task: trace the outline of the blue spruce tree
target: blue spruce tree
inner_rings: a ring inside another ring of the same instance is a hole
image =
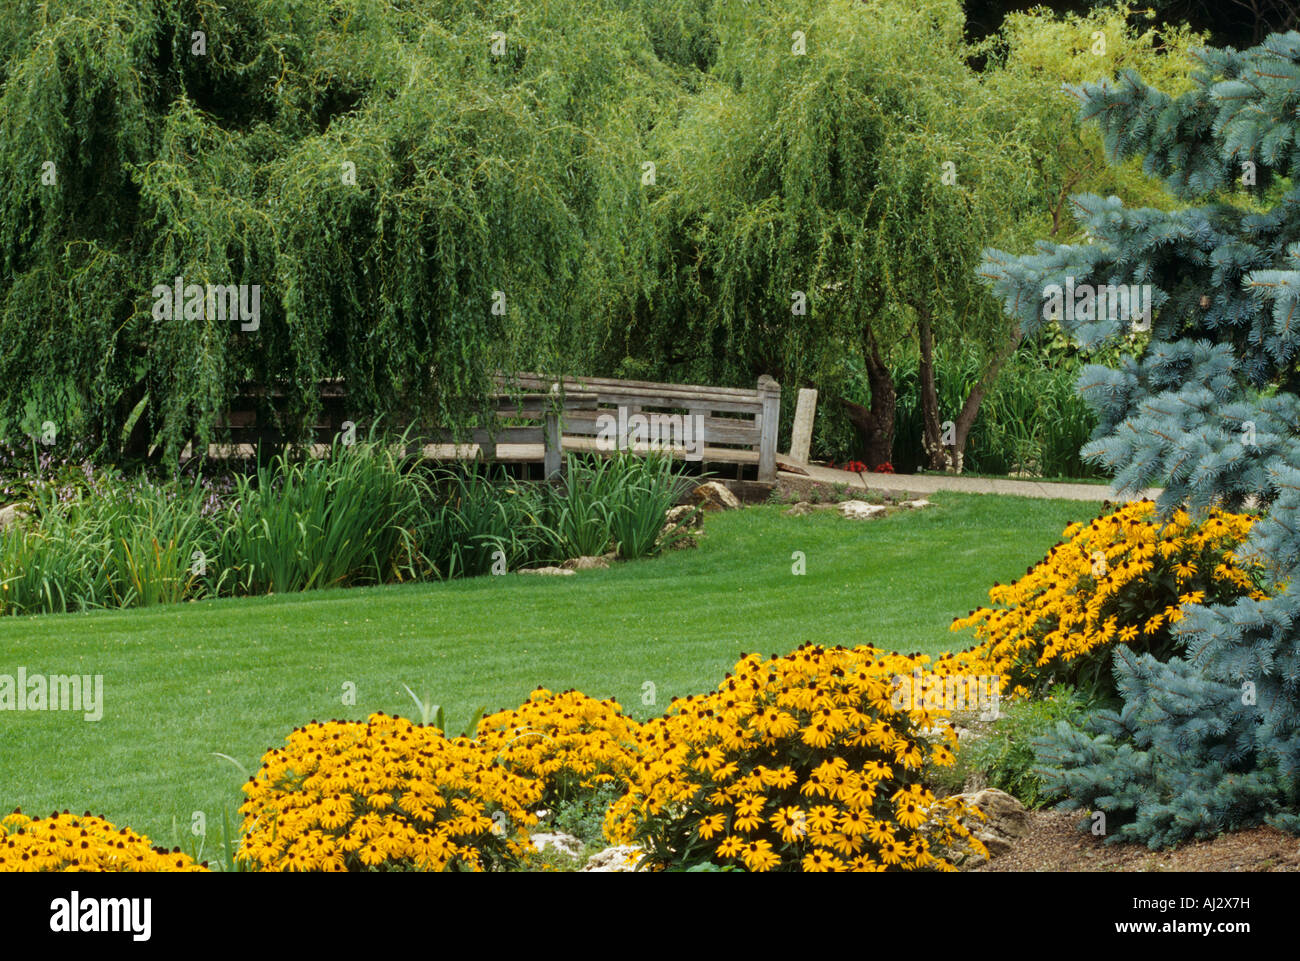
[[[1113,663],[1123,709],[1097,713],[1083,732],[1062,726],[1038,746],[1049,781],[1073,806],[1104,814],[1108,840],[1142,840],[1153,848],[1263,822],[1300,832],[1300,385],[1300,34],[1291,31],[1247,50],[1205,50],[1193,90],[1174,98],[1152,88],[1130,71],[1113,80],[1072,89],[1082,102],[1081,119],[1099,123],[1111,163],[1140,155],[1148,174],[1161,178],[1180,202],[1180,210],[1128,209],[1116,197],[1077,196],[1073,205],[1088,242],[1074,245],[1039,244],[1037,253],[1021,257],[989,249],[982,270],[1008,311],[1030,332],[1054,318],[1084,347],[1150,329],[1150,346],[1115,369],[1089,366],[1078,387],[1099,414],[1099,428],[1083,454],[1107,466],[1123,491],[1162,484],[1161,510],[1258,507],[1264,512],[1241,556],[1264,564],[1266,600],[1245,598],[1226,606],[1184,606],[1179,655],[1167,664],[1120,646]]]

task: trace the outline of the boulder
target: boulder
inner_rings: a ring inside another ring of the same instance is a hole
[[[635,871],[640,860],[641,849],[633,845],[617,845],[605,849],[591,856],[583,868],[583,872],[606,872],[623,873]]]
[[[703,511],[698,507],[691,505],[682,505],[668,509],[665,514],[665,523],[656,541],[656,548],[662,549],[668,536],[673,534],[674,538],[668,546],[674,550],[688,549],[698,547],[698,541],[695,535],[686,532],[691,531],[702,534],[703,520]],[[722,488],[729,497],[734,495]]]
[[[693,505],[681,505],[669,509],[665,515],[665,527],[672,528],[682,523],[685,527],[699,528],[703,526],[703,513]]]
[[[724,485],[716,481],[708,481],[694,488],[692,495],[702,509],[710,511],[718,511],[739,509],[741,505],[737,497]]]
[[[582,556],[565,560],[561,566],[567,571],[571,571],[609,568],[610,560],[607,555],[599,556]]]
[[[850,519],[858,520],[869,519],[887,513],[888,509],[881,505],[876,505],[860,500],[850,500],[840,503],[838,508],[841,516]]]
[[[792,506],[782,513],[789,516],[804,516],[813,513],[813,506],[808,502],[802,501],[796,503]]]
[[[570,576],[575,574],[575,570],[552,566],[520,569],[516,573],[530,575],[557,576]]]
[[[16,526],[21,520],[30,515],[17,504],[11,504],[0,509],[0,531]]]
[[[970,817],[962,820],[974,836],[987,846],[990,860],[1008,852],[1014,842],[1028,831],[1030,821],[1028,812],[1017,798],[996,788],[985,788],[978,791],[957,796],[970,806],[982,812],[986,818]],[[975,854],[965,866],[974,866],[985,859]]]
[[[926,499],[923,498],[919,499],[902,501],[900,506],[905,509],[922,509],[932,504]]]
[[[567,857],[576,859],[581,853],[583,845],[579,839],[566,833],[560,832],[549,833],[548,832],[531,834],[531,840],[539,852],[550,848]]]

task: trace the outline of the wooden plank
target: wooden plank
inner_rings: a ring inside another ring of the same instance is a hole
[[[540,426],[532,427],[506,427],[493,432],[486,429],[477,429],[458,435],[452,431],[443,429],[427,430],[409,438],[411,444],[432,444],[439,445],[460,443],[464,444],[483,445],[493,440],[498,444],[540,444],[544,442],[544,429]]]
[[[547,413],[544,431],[544,476],[548,479],[558,476],[561,472],[562,458],[562,440],[559,419],[555,412]]]
[[[681,388],[674,385],[652,385],[648,387],[628,387],[620,384],[583,386],[567,383],[564,387],[566,396],[596,395],[602,403],[632,405],[637,403],[649,406],[686,407],[692,406],[757,413],[762,401],[756,391],[713,392],[689,388]],[[541,386],[539,383],[521,386]]]
[[[759,452],[743,448],[726,448],[704,445],[701,458],[702,462],[749,464],[756,465],[759,461]],[[566,451],[607,454],[612,453],[597,446],[594,438],[566,435],[563,439],[563,446]],[[663,449],[663,453],[671,454],[675,459],[684,459],[688,452],[681,446]],[[631,449],[635,453],[647,453],[655,449],[646,444],[637,444]]]
[[[598,391],[605,389],[661,393],[665,390],[680,391],[723,399],[730,398],[753,399],[757,392],[751,388],[730,388],[705,385],[673,384],[581,376],[559,379],[532,373],[519,373],[512,378],[507,375],[496,375],[497,384],[513,384],[533,390],[548,391],[552,383],[559,382],[565,390],[574,388]]]
[[[723,418],[703,417],[702,422],[704,443],[758,445],[761,441],[761,430],[756,422]],[[601,432],[600,419],[602,414],[616,414],[610,409],[591,412],[565,412],[564,427],[566,435],[595,436]]]
[[[540,417],[553,408],[557,402],[551,395],[539,394],[526,394],[514,398],[505,396],[494,399],[495,411],[498,416],[516,416],[534,414]],[[598,397],[588,394],[567,394],[562,397],[559,405],[566,410],[594,410],[598,403]]]
[[[775,482],[777,477],[776,459],[780,404],[780,385],[768,375],[763,375],[758,382],[758,388],[763,397],[762,428],[758,474],[758,480],[764,482]]]
[[[528,444],[498,444],[496,460],[506,462],[544,462],[544,443]],[[702,463],[725,463],[749,465],[758,465],[759,452],[743,449],[718,448],[706,446],[703,451]],[[479,444],[449,444],[426,444],[423,448],[424,456],[437,460],[454,460],[473,459],[480,456]],[[562,440],[562,449],[566,452],[597,454],[610,453],[598,449],[590,438],[571,437],[566,435]],[[687,452],[682,448],[661,451],[677,460],[684,459]],[[650,450],[644,445],[637,445],[636,453],[646,453]]]
[[[639,405],[643,408],[666,408],[670,410],[696,410],[711,413],[735,413],[756,416],[762,412],[761,400],[748,401],[726,400],[683,395],[675,396],[660,394],[637,393],[624,395],[600,394],[599,401],[600,405],[625,406]]]
[[[805,476],[810,476],[806,463],[796,461],[783,454],[779,453],[775,456],[778,470]]]
[[[533,462],[542,462],[544,444],[540,443],[532,444],[502,444],[497,446],[495,456],[488,456],[479,444],[427,444],[421,449],[425,457],[432,460],[474,460],[481,456],[487,460],[516,463]]]
[[[809,458],[817,396],[816,389],[803,388],[799,390],[795,415],[792,427],[790,450],[790,459],[805,465]]]

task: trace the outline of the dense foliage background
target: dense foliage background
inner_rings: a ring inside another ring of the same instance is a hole
[[[369,422],[462,425],[478,418],[492,370],[535,369],[751,386],[762,373],[782,381],[788,420],[798,386],[821,390],[816,455],[950,469],[939,428],[952,420],[967,469],[1087,473],[1075,454],[1094,422],[1070,389],[1083,355],[1051,332],[1027,343],[974,276],[982,248],[1078,236],[1067,198],[1082,189],[1161,207],[1171,198],[1134,163],[1108,168],[1096,132],[1078,128],[1062,81],[1092,82],[1129,66],[1172,94],[1185,88],[1200,36],[1125,8],[1012,14],[993,33],[981,26],[990,6],[949,0],[544,0],[521,7],[503,0],[233,0],[218,7],[192,0],[14,0],[0,16],[0,435],[44,434],[85,444],[111,460],[148,454],[167,461],[220,436],[221,416],[242,384],[270,390],[261,413],[299,436],[317,420],[320,379],[341,378]],[[258,327],[193,311],[155,318],[155,285],[259,285]],[[1022,388],[1008,393],[1008,364]]]

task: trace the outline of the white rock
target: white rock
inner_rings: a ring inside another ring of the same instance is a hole
[[[881,505],[875,505],[859,500],[849,500],[839,504],[839,511],[842,516],[849,519],[868,519],[886,513],[888,509]]]
[[[539,851],[545,851],[548,847],[570,858],[576,858],[580,855],[583,845],[579,839],[571,835],[561,832],[548,833],[544,832],[531,834],[531,840]]]
[[[574,570],[551,566],[538,568],[524,569],[519,569],[516,573],[530,575],[565,576],[570,576],[575,574]]]
[[[11,504],[0,509],[0,531],[2,531],[16,525],[24,518],[28,516],[27,512],[23,510],[18,504]]]
[[[579,570],[602,569],[610,567],[610,558],[603,556],[582,556],[565,560],[562,566],[566,571]]]
[[[696,528],[702,527],[703,513],[693,505],[682,505],[667,509],[665,516],[665,526],[669,528],[675,527],[680,524]]]
[[[983,813],[983,817],[973,813],[962,818],[962,823],[986,846],[990,858],[995,858],[1011,850],[1015,842],[1028,832],[1030,821],[1028,813],[1019,800],[997,788],[984,788],[955,796],[969,807]],[[954,861],[965,870],[986,863],[985,857],[972,851],[955,851]],[[921,827],[921,833],[929,833],[937,823],[932,819]]]
[[[900,507],[907,509],[921,509],[929,506],[932,504],[926,499],[917,499],[915,500],[909,500],[901,502]]]
[[[591,856],[583,869],[584,872],[612,872],[623,873],[635,871],[637,864],[640,860],[641,849],[634,845],[617,845],[605,849]]]

